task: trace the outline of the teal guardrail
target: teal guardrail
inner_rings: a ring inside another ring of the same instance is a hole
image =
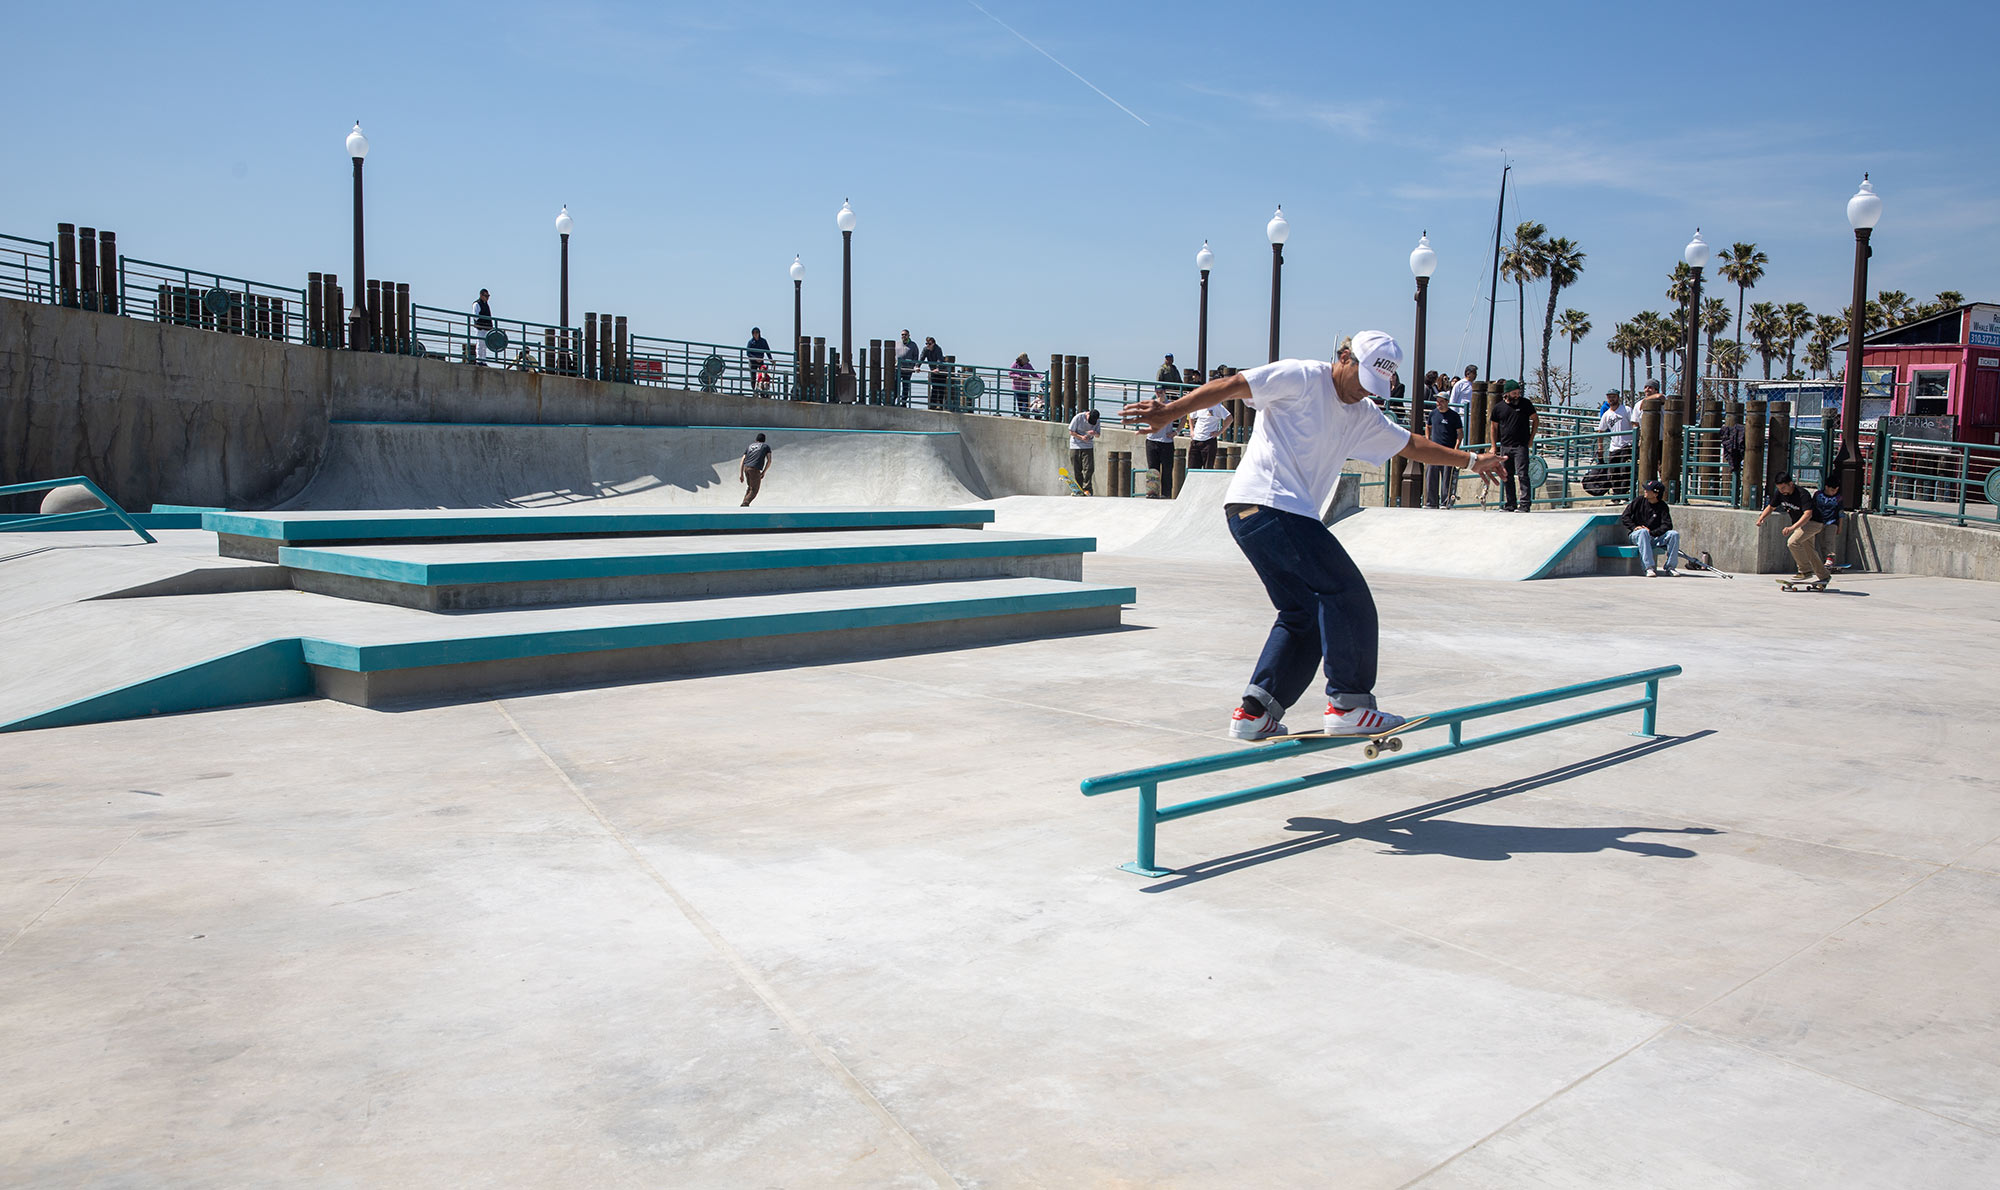
[[[1079,783],[1085,797],[1136,788],[1139,795],[1136,861],[1119,867],[1151,878],[1172,874],[1156,864],[1156,833],[1161,823],[1308,789],[1636,711],[1641,713],[1640,738],[1655,738],[1659,681],[1683,672],[1676,664],[1433,713],[1409,734],[1443,729],[1448,733],[1447,743],[1405,753],[1397,750],[1387,757],[1166,806],[1159,805],[1159,787],[1166,782],[1252,765],[1302,757],[1339,746],[1370,742],[1366,736],[1317,737],[1249,745],[1235,751],[1088,778]],[[1463,726],[1471,721],[1643,684],[1645,695],[1607,706],[1467,738]]]
[[[56,525],[99,518],[108,513],[147,543],[155,543],[156,539],[91,480],[83,476],[73,476],[51,480],[0,486],[0,496],[46,491],[62,486],[82,486],[99,500],[104,507],[67,513],[37,514],[9,521],[3,527],[8,530],[44,530]]]
[[[1878,433],[1875,461],[1876,509],[1888,515],[1925,517],[1949,520],[1958,525],[1977,524],[2000,524],[2000,447],[1985,444],[1932,440]]]

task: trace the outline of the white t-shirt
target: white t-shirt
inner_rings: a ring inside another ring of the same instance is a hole
[[[1468,407],[1472,393],[1472,382],[1466,379],[1461,378],[1453,386],[1450,393],[1449,402],[1460,410],[1462,416]]]
[[[1090,423],[1087,412],[1077,414],[1070,424],[1070,449],[1075,450],[1093,449],[1093,440],[1099,431]]]
[[[1630,447],[1633,443],[1633,421],[1630,407],[1622,404],[1614,408],[1608,408],[1599,416],[1598,433],[1614,433],[1619,435],[1611,441],[1614,447]]]
[[[1225,497],[1225,503],[1259,504],[1317,520],[1336,488],[1341,471],[1349,457],[1379,465],[1406,447],[1411,433],[1388,418],[1379,407],[1366,399],[1350,404],[1339,401],[1331,381],[1331,362],[1293,359],[1275,362],[1241,372],[1252,391],[1248,403],[1258,411],[1251,437]]]
[[[1195,441],[1209,441],[1218,437],[1224,424],[1231,420],[1232,415],[1226,406],[1216,405],[1196,412],[1192,417],[1191,438]]]

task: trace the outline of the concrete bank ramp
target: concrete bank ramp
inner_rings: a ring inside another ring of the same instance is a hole
[[[736,474],[743,451],[758,432],[765,433],[776,454],[758,503],[794,505],[949,505],[985,500],[991,494],[958,433],[939,433],[700,426],[518,425],[339,421],[332,424],[326,455],[312,480],[285,510],[544,507],[596,500],[634,506],[735,505],[743,494]]]
[[[1540,512],[1527,515],[1470,510],[1351,508],[1337,495],[1327,513],[1336,537],[1364,572],[1510,581],[1599,573],[1597,546],[1624,542],[1611,512]],[[1015,497],[994,502],[995,528],[1007,531],[1066,532],[1094,535],[1102,553],[1246,565],[1228,529],[1222,506],[1229,472],[1192,472],[1176,500]]]

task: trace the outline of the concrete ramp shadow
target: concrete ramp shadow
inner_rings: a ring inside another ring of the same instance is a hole
[[[1359,822],[1303,816],[1289,819],[1286,828],[1300,836],[1176,869],[1172,877],[1147,886],[1144,892],[1161,892],[1326,847],[1359,840],[1385,845],[1381,854],[1405,856],[1429,855],[1485,862],[1505,861],[1521,854],[1586,854],[1616,850],[1643,857],[1683,859],[1696,857],[1696,851],[1659,840],[1632,836],[1695,836],[1720,834],[1715,828],[1630,826],[1590,827],[1532,827],[1447,820],[1444,816],[1644,758],[1716,734],[1708,729],[1682,736],[1654,739],[1540,773]]]

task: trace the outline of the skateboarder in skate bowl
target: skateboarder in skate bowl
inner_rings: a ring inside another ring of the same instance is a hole
[[[1286,733],[1281,716],[1305,691],[1316,667],[1323,664],[1328,702],[1322,721],[1328,735],[1378,734],[1404,722],[1404,717],[1379,710],[1375,697],[1379,641],[1378,615],[1364,577],[1320,518],[1349,457],[1378,465],[1393,457],[1492,475],[1503,465],[1496,453],[1477,455],[1412,436],[1375,403],[1387,397],[1404,354],[1395,340],[1383,331],[1365,331],[1353,336],[1351,352],[1334,361],[1283,359],[1205,384],[1170,402],[1150,400],[1124,406],[1123,419],[1155,429],[1183,416],[1234,399],[1258,411],[1249,442],[1224,500],[1230,532],[1266,588],[1278,615],[1228,730],[1235,739],[1258,739]]]

